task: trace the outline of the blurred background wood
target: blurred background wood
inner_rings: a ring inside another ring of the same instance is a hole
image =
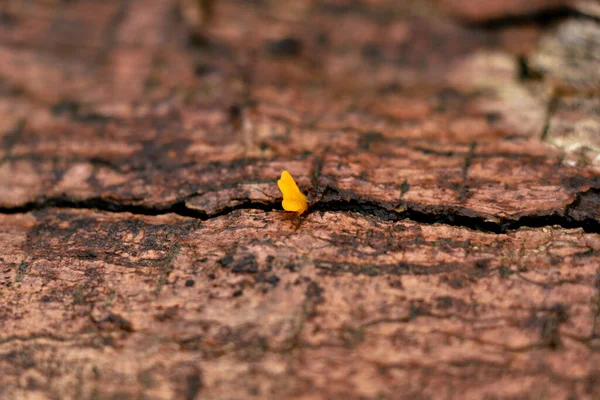
[[[399,398],[600,398],[600,294],[600,180],[599,35],[596,2],[431,0],[217,1],[140,0],[18,1],[0,6],[0,352],[0,398],[172,399]],[[310,200],[309,213],[299,219],[284,212],[276,182],[284,168],[290,171]]]

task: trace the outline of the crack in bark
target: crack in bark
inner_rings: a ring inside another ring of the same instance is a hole
[[[561,21],[573,16],[595,19],[591,16],[580,12],[567,6],[558,6],[554,8],[530,12],[522,14],[507,14],[504,16],[495,17],[482,21],[464,21],[464,25],[477,29],[488,30],[499,30],[521,26],[536,25],[544,27]]]
[[[29,202],[23,205],[14,207],[0,207],[0,214],[20,214],[43,210],[48,208],[71,209],[84,209],[97,210],[116,213],[130,213],[136,215],[156,216],[168,214],[176,214],[181,216],[204,220],[226,215],[236,210],[249,209],[268,211],[272,211],[276,209],[282,209],[273,203],[263,203],[252,201],[246,201],[234,206],[227,207],[216,213],[208,214],[204,211],[191,208],[186,205],[185,200],[179,200],[164,206],[151,206],[136,204],[128,204],[113,200],[99,197],[81,200],[75,200],[64,197],[58,197],[54,198],[48,198],[41,201],[37,201]]]
[[[579,221],[569,216],[569,211],[579,203],[581,195],[588,192],[578,193],[576,199],[565,207],[563,215],[552,214],[548,215],[534,215],[524,216],[517,219],[500,219],[496,221],[492,221],[482,215],[478,215],[470,210],[451,207],[424,206],[413,203],[404,202],[400,211],[396,211],[393,207],[389,208],[370,200],[357,198],[341,199],[339,192],[329,186],[329,196],[334,200],[327,200],[328,194],[324,194],[324,200],[313,206],[310,212],[319,211],[340,211],[357,212],[364,215],[372,215],[384,220],[397,221],[406,219],[427,225],[440,224],[463,227],[482,232],[502,234],[522,228],[538,228],[557,225],[566,229],[582,228],[587,233],[600,233],[600,221],[590,217]]]
[[[327,185],[320,199],[309,207],[308,215],[317,212],[354,212],[366,216],[372,216],[382,220],[395,222],[403,220],[409,220],[426,225],[442,224],[451,226],[462,227],[485,233],[503,234],[523,228],[538,228],[556,226],[566,229],[582,229],[588,233],[600,233],[600,221],[592,216],[575,219],[569,213],[580,203],[581,195],[598,190],[594,188],[578,193],[575,200],[566,206],[562,213],[527,215],[516,219],[500,218],[492,220],[469,209],[453,206],[445,207],[424,205],[402,201],[399,209],[397,204],[383,204],[347,191],[341,191],[334,187]],[[282,210],[279,201],[264,202],[248,200],[238,204],[225,207],[214,213],[210,213],[189,207],[186,203],[187,197],[163,206],[154,206],[126,203],[116,200],[99,197],[81,200],[75,200],[65,197],[56,197],[26,203],[16,207],[0,207],[0,214],[22,214],[50,208],[69,209],[87,209],[118,213],[129,213],[137,215],[155,216],[169,214],[175,214],[204,221],[227,215],[237,210],[259,210],[267,212]]]

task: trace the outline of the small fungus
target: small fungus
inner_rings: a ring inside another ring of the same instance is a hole
[[[308,209],[307,198],[300,190],[293,178],[287,170],[282,171],[281,177],[277,183],[283,195],[282,207],[287,211],[295,212],[299,215],[303,213]]]

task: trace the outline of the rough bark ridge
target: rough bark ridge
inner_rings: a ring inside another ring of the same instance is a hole
[[[472,1],[216,1],[136,0],[37,2],[21,0],[0,7],[0,353],[0,397],[15,399],[221,399],[600,398],[600,107],[599,34],[598,3],[591,1],[487,2],[475,9]],[[276,178],[287,168],[309,196],[310,212],[299,219],[282,212]]]

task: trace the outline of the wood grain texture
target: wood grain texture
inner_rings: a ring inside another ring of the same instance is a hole
[[[540,9],[555,8],[554,2],[491,2],[474,13],[469,2],[314,1],[216,1],[199,26],[189,15],[195,3],[172,0],[88,0],[73,2],[11,2],[0,11],[0,397],[19,399],[310,399],[495,398],[592,399],[600,397],[600,193],[597,84],[593,47],[598,23],[591,11],[577,16],[561,8],[551,16],[531,17]],[[288,169],[308,199],[309,211],[300,217],[282,211],[277,179]]]

